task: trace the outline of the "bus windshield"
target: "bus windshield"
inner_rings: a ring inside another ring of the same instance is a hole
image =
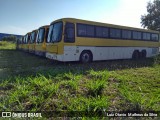
[[[44,39],[44,36],[45,30],[46,29],[43,28],[39,29],[37,38],[36,42],[38,43],[42,43]]]
[[[27,45],[28,41],[28,33],[25,38],[25,42]]]
[[[61,40],[62,32],[62,22],[59,22],[52,24],[49,29],[48,39],[47,42],[53,42],[51,43],[55,42],[59,42]]]
[[[49,30],[47,42],[50,42],[52,35],[53,27],[53,23],[49,28]]]
[[[29,43],[34,43],[35,37],[35,32],[34,32],[32,33],[31,34],[31,41],[30,39],[31,42]]]

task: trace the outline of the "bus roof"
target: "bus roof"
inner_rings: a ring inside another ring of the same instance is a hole
[[[85,20],[74,18],[63,18],[56,20],[50,23],[52,24],[59,21],[66,21],[76,23],[80,23],[93,25],[102,26],[116,28],[122,29],[133,30],[147,32],[159,33],[159,31],[150,30],[139,28],[125,26],[112,24],[105,23],[93,21]]]
[[[42,28],[49,27],[49,25],[46,25],[39,27],[39,29]]]
[[[34,30],[31,32],[39,31],[37,30],[38,29]]]
[[[27,34],[31,34],[31,32],[29,32],[24,35],[26,36]]]

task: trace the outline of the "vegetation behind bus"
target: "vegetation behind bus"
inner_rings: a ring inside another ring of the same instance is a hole
[[[0,49],[15,49],[16,47],[17,38],[14,36],[10,36],[8,37],[4,37],[0,42]]]
[[[136,61],[130,60],[110,61],[94,62],[89,64],[69,63],[64,63],[54,62],[47,59],[37,57],[20,51],[16,51],[15,49],[9,50],[0,50],[1,57],[0,60],[0,95],[0,111],[27,111],[25,110],[34,111],[56,111],[94,111],[96,117],[100,111],[104,110],[109,111],[125,111],[129,110],[140,111],[158,111],[160,108],[160,88],[159,84],[160,72],[160,56],[155,57],[151,59],[141,60]]]
[[[141,16],[141,23],[143,27],[148,29],[160,31],[160,24],[159,20],[160,22],[160,16],[159,18],[160,14],[160,2],[159,0],[155,0],[151,2],[151,1],[148,2],[147,9],[147,14]]]

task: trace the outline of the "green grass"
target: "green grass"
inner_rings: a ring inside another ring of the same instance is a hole
[[[16,47],[15,43],[11,42],[4,41],[0,41],[0,49],[15,49]]]
[[[13,49],[0,49],[0,111],[85,111],[81,113],[83,116],[85,112],[94,113],[94,118],[90,118],[84,117],[79,119],[99,119],[98,116],[104,113],[102,111],[156,111],[160,110],[160,63],[159,65],[160,56],[151,59],[141,60],[136,61],[130,60],[107,61],[95,62],[87,64],[81,64],[77,62],[69,63],[64,63],[52,61],[47,59],[38,57],[24,52]]]
[[[159,105],[160,99],[160,75],[159,68],[160,70],[160,65],[157,65],[153,67],[148,67],[135,69],[131,69],[127,70],[117,71],[117,75],[114,75],[121,80],[121,82],[118,87],[121,94],[126,100],[126,101],[130,102],[130,108],[128,106],[128,109],[135,109],[137,111],[153,110],[158,111],[160,108],[160,103]]]

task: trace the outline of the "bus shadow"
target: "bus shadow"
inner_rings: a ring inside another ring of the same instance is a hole
[[[48,69],[46,68],[52,65],[47,59],[38,57],[33,54],[28,53],[23,51],[11,49],[1,49],[0,52],[0,81],[5,79],[12,78],[18,76],[32,76],[36,75],[36,71],[43,68],[44,69]]]
[[[101,61],[97,61],[85,64],[84,64],[77,62],[72,62],[64,63],[64,64],[72,66],[78,68],[76,67],[80,67],[84,69],[84,70],[88,70],[92,69],[96,71],[105,70],[113,71],[114,70],[120,70],[127,69],[136,68],[147,67],[151,67],[153,66],[155,62],[154,58],[145,58],[147,59],[134,60],[130,59],[120,60],[111,60]]]
[[[83,64],[79,62],[60,62],[47,59],[47,58],[36,56],[33,54],[32,54],[17,50],[11,50],[7,49],[9,50],[0,50],[0,79],[4,79],[9,77],[22,76],[36,76],[37,74],[41,74],[45,76],[51,75],[56,73],[54,72],[56,71],[60,71],[62,74],[65,73],[74,72],[72,73],[80,74],[85,73],[90,70],[98,71],[109,70],[107,71],[120,70],[134,68],[148,67],[152,67],[154,64],[155,63],[154,58],[150,58],[138,60],[115,60],[99,61]],[[58,74],[60,73],[56,72]]]

